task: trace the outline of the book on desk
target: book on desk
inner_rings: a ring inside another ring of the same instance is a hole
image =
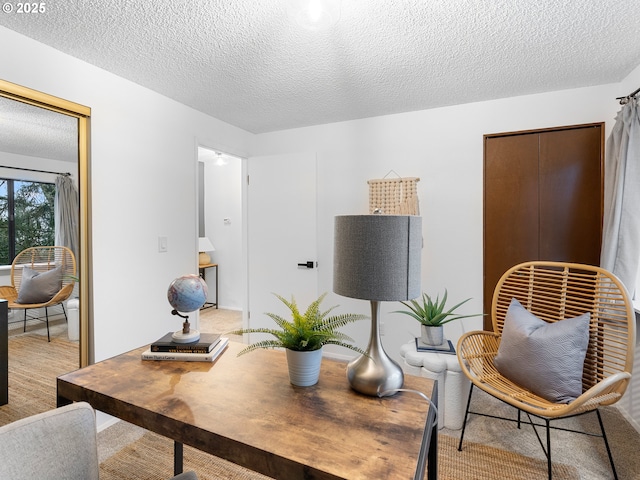
[[[229,340],[227,337],[220,337],[219,339],[211,351],[206,353],[179,352],[163,352],[151,351],[151,348],[144,351],[141,355],[142,360],[171,361],[189,361],[212,362],[225,350],[228,344]]]
[[[175,353],[179,352],[188,353],[210,353],[218,343],[222,335],[213,333],[201,333],[198,341],[187,343],[182,343],[174,342],[172,339],[173,332],[169,332],[161,338],[151,344],[150,349],[153,352],[168,352]]]
[[[421,342],[420,338],[416,337],[415,339],[416,347],[416,352],[426,352],[446,354],[450,354],[455,355],[456,353],[454,346],[450,340],[445,340],[443,344],[438,346],[427,345]]]

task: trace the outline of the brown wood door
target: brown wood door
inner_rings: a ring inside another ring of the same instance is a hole
[[[599,265],[603,206],[603,123],[537,131],[491,135],[486,135],[484,147],[484,312],[490,314],[493,292],[498,280],[507,269],[523,261],[536,260],[566,261]],[[491,317],[486,315],[484,329],[491,329]]]
[[[603,207],[602,128],[586,127],[581,128],[540,133],[540,222],[539,233],[540,243],[539,260],[565,261],[594,265],[599,265],[602,230]]]

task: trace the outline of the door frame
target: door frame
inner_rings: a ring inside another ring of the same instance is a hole
[[[93,325],[92,272],[91,257],[92,253],[91,238],[90,166],[90,124],[91,108],[76,103],[0,79],[0,96],[69,116],[77,118],[78,122],[78,179],[80,220],[79,231],[79,256],[78,260],[79,286],[79,366],[84,367],[94,362]]]

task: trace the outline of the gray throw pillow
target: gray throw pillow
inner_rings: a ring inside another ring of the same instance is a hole
[[[502,337],[494,363],[500,373],[517,384],[550,401],[558,403],[567,403],[578,397],[582,392],[582,376],[585,357],[589,339],[589,328],[590,316],[588,312],[576,317],[552,323],[548,323],[540,319],[524,308],[517,299],[513,298],[506,314]]]
[[[23,304],[31,304],[46,303],[58,293],[62,287],[62,267],[57,267],[46,272],[38,272],[28,267],[24,266],[22,269],[22,277],[16,303]]]

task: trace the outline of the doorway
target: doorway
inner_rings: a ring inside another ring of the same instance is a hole
[[[200,146],[198,150],[203,195],[200,209],[204,230],[216,249],[209,254],[219,270],[219,308],[200,311],[200,317],[204,319],[219,312],[240,312],[242,328],[271,327],[271,320],[263,313],[276,311],[282,306],[272,292],[276,292],[288,297],[294,293],[300,305],[307,305],[317,298],[317,256],[316,153],[305,153],[259,156],[244,159],[209,147]],[[210,295],[214,284],[207,279]],[[306,266],[311,261],[313,267]]]
[[[210,256],[210,263],[217,266],[201,269],[201,273],[208,286],[208,302],[200,312],[199,319],[199,330],[220,333],[242,328],[243,304],[246,293],[243,254],[242,171],[244,159],[213,148],[198,146],[198,164],[199,190],[198,235],[208,239],[215,250],[204,252]]]
[[[604,177],[603,166],[604,123],[597,123],[531,131],[484,135],[484,312],[490,314],[494,288],[504,272],[516,264],[531,260],[561,261],[599,265],[602,230]],[[491,315],[484,316],[484,329],[492,330]]]

